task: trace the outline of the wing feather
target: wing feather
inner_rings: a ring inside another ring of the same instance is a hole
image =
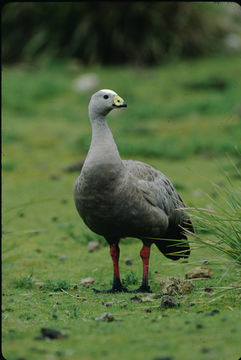
[[[184,211],[185,205],[183,201],[175,189],[173,185],[169,179],[160,171],[147,164],[143,163],[139,161],[129,160],[123,160],[123,163],[126,168],[137,180],[138,187],[142,190],[143,196],[152,206],[158,207],[165,212],[169,219],[170,228],[181,226],[185,228],[187,226],[189,230],[193,229],[191,221],[188,215]],[[189,223],[189,226],[184,225]]]

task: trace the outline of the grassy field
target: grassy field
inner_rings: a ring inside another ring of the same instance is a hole
[[[74,63],[59,63],[31,67],[24,65],[3,69],[2,169],[3,219],[2,265],[3,273],[2,298],[3,354],[7,360],[63,359],[80,360],[116,359],[185,360],[222,359],[237,360],[241,357],[240,334],[240,292],[225,289],[240,280],[240,267],[229,264],[225,258],[193,244],[189,262],[171,262],[153,248],[150,261],[152,290],[157,295],[153,302],[132,302],[133,294],[94,294],[92,289],[81,286],[80,279],[92,277],[97,288],[109,287],[112,279],[112,265],[105,242],[86,228],[75,209],[72,196],[72,186],[79,172],[64,172],[64,167],[84,159],[88,149],[91,133],[87,110],[90,94],[73,91],[73,83],[78,76],[87,73],[97,73],[100,83],[99,88],[113,88],[128,104],[128,109],[110,114],[109,123],[123,158],[138,159],[149,163],[165,173],[173,182],[188,206],[209,207],[211,195],[217,205],[221,201],[213,189],[213,182],[224,187],[223,173],[230,175],[234,187],[238,186],[240,180],[234,175],[231,160],[238,166],[240,162],[237,150],[240,143],[241,70],[239,57],[230,57],[172,63],[161,67],[149,68],[83,68]],[[204,263],[213,271],[210,279],[196,280],[192,293],[179,296],[180,308],[160,309],[160,280],[170,276],[184,277],[187,271]],[[126,238],[121,244],[121,275],[129,288],[136,288],[135,282],[141,280],[140,241]],[[68,337],[52,340],[40,338],[41,327],[62,330]],[[110,312],[117,321],[103,322],[95,319],[105,312]],[[86,245],[92,240],[99,240],[101,248],[90,253]],[[125,265],[125,258],[132,258],[133,266]],[[205,239],[212,234],[203,234]]]

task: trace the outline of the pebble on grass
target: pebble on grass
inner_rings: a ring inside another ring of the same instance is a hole
[[[148,308],[143,309],[146,311],[144,312],[151,313],[152,311],[152,310],[149,306]]]
[[[153,302],[156,300],[152,298],[154,297],[147,296],[145,296],[141,298],[141,301],[144,302]]]
[[[109,313],[110,312],[106,312],[104,313],[98,317],[94,319],[97,321],[111,322],[115,321],[115,320],[114,316]]]
[[[114,303],[114,301],[110,301],[105,303],[103,301],[102,304],[103,305],[107,307],[111,307]]]
[[[60,174],[58,173],[51,173],[50,175],[50,179],[55,180],[59,180],[60,178]]]
[[[186,278],[186,279],[203,278],[210,278],[212,274],[210,269],[206,267],[198,266],[188,271],[185,276]]]
[[[130,266],[133,265],[133,260],[129,258],[127,258],[124,260],[126,265]]]
[[[141,297],[140,297],[136,295],[135,296],[130,298],[131,302],[142,302]]]
[[[82,160],[78,161],[74,163],[64,167],[61,169],[65,172],[80,172],[82,169],[84,162],[85,161]]]
[[[214,292],[213,288],[209,287],[207,287],[203,290],[207,293],[213,293]]]
[[[66,338],[67,336],[66,334],[60,331],[50,328],[41,328],[41,331],[43,338],[55,339]]]
[[[216,309],[215,309],[210,312],[205,313],[205,316],[214,316],[214,315],[219,313],[220,311]]]
[[[89,253],[90,252],[92,252],[97,250],[101,247],[100,246],[99,242],[95,241],[90,241],[87,246],[88,246]]]
[[[209,262],[209,259],[202,259],[201,262],[202,265],[206,265],[209,264],[210,260]]]
[[[92,277],[88,277],[86,278],[85,278],[81,280],[80,279],[80,284],[86,287],[89,287],[92,283],[93,285],[95,281]]]
[[[175,307],[180,306],[180,304],[179,300],[172,296],[166,295],[165,294],[162,298],[161,303],[161,307],[167,308],[171,308]]]

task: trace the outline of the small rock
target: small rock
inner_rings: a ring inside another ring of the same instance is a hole
[[[100,81],[98,76],[96,74],[90,73],[91,74],[87,74],[79,76],[74,82],[73,85],[73,87],[75,91],[85,93],[92,92],[96,89],[98,88],[99,84]]]
[[[163,295],[164,294],[159,294],[153,293],[152,295],[153,299],[161,299]]]
[[[143,297],[141,298],[141,302],[154,302],[155,301],[152,297],[148,296]]]
[[[92,283],[93,285],[95,281],[92,277],[88,277],[86,278],[85,278],[81,280],[80,279],[80,284],[86,287],[89,287]]]
[[[41,331],[43,337],[53,339],[66,338],[67,336],[66,334],[57,330],[49,328],[42,328]]]
[[[136,295],[133,297],[129,299],[133,302],[142,302],[142,301],[141,297],[140,297]]]
[[[110,322],[115,321],[115,320],[114,316],[107,312],[104,313],[100,316],[94,319],[97,321],[101,321]]]
[[[227,49],[232,53],[235,52],[240,51],[241,47],[241,41],[239,36],[234,33],[230,33],[228,34],[227,34],[224,40],[225,40],[225,44]]]
[[[180,306],[180,304],[179,300],[172,296],[166,295],[165,294],[162,298],[161,303],[161,307],[168,308],[177,307],[175,306]]]
[[[133,263],[132,259],[128,258],[127,258],[124,260],[126,265],[130,266],[134,264]]]
[[[103,305],[105,305],[107,307],[111,307],[114,303],[114,301],[109,301],[111,302],[103,303]]]
[[[201,262],[202,265],[206,265],[209,264],[210,260],[209,262],[209,259],[202,259]]]
[[[68,258],[64,255],[60,255],[62,256],[59,256],[59,260],[64,261]]]
[[[99,242],[95,241],[90,241],[88,244],[88,248],[89,252],[92,252],[97,250],[101,247],[100,246]]]
[[[192,269],[186,273],[186,279],[201,278],[210,278],[212,274],[210,269],[206,267],[203,267],[199,266],[201,267],[196,267],[193,269]]]
[[[192,302],[188,304],[188,307],[192,307],[195,306],[195,303],[192,303]]]
[[[207,293],[213,293],[214,292],[213,288],[209,287],[207,287],[203,290]]]
[[[60,174],[56,173],[51,173],[50,176],[51,179],[54,180],[58,180],[60,178]]]
[[[200,197],[202,195],[202,191],[199,189],[197,189],[193,191],[193,196],[196,197]]]
[[[219,313],[219,310],[215,309],[210,312],[205,313],[205,316],[214,316],[214,315]]]
[[[67,166],[63,167],[63,171],[66,172],[80,172],[83,166],[84,162],[85,161],[81,160],[77,162]]]
[[[127,306],[127,304],[122,304],[121,303],[120,308],[126,308]]]
[[[152,310],[149,306],[148,308],[143,309],[146,311],[144,312],[151,313],[152,311]]]

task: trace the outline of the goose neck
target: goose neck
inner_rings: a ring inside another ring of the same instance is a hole
[[[92,164],[97,163],[113,164],[118,165],[122,163],[118,150],[113,137],[106,120],[106,116],[100,116],[91,118],[92,132],[92,136],[91,143],[89,151],[87,158]]]

